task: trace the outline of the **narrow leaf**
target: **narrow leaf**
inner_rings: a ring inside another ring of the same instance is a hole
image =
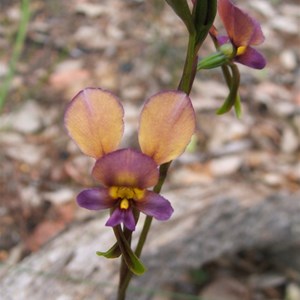
[[[193,19],[190,10],[186,0],[166,0],[167,3],[171,6],[174,11],[185,24],[190,34],[192,34],[196,31],[195,30]]]
[[[102,256],[110,259],[119,257],[122,253],[120,248],[117,242],[108,250],[109,251],[103,252],[98,251],[95,253],[99,256]]]
[[[242,111],[241,104],[240,96],[241,95],[237,94],[236,100],[234,105],[236,116],[240,119],[242,115]]]
[[[236,97],[233,96],[232,93],[229,93],[228,97],[227,97],[222,106],[218,109],[216,113],[219,115],[224,114],[230,111],[230,110],[234,105]]]
[[[118,225],[113,228],[116,238],[117,236],[118,243],[122,253],[124,260],[130,271],[136,275],[142,275],[146,270],[145,266],[142,263],[139,259],[133,252],[121,229],[122,228]]]
[[[234,106],[238,99],[239,102],[238,90],[240,81],[240,76],[239,71],[236,65],[234,64],[230,65],[230,66],[232,73],[230,87],[230,91],[228,96],[222,106],[217,110],[217,114],[223,114],[227,112]],[[237,109],[238,107],[239,103],[238,105],[237,103]],[[239,115],[239,110],[238,113]]]

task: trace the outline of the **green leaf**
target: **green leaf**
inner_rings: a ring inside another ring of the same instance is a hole
[[[186,0],[166,0],[167,3],[171,6],[174,11],[184,23],[186,26],[190,34],[194,34],[195,33],[195,29],[194,25],[193,18]]]
[[[237,118],[241,119],[240,118],[242,117],[242,113],[241,102],[240,96],[241,95],[237,94],[236,100],[234,105],[235,111]]]
[[[224,114],[230,111],[230,110],[234,105],[236,97],[234,97],[230,92],[228,96],[229,97],[227,97],[222,106],[218,109],[216,113],[219,115]]]
[[[120,226],[118,225],[113,228],[114,231],[118,241],[118,244],[121,250],[124,260],[130,271],[136,275],[142,275],[146,270],[145,266],[143,264],[139,259],[134,253],[130,247],[130,246],[124,235],[123,231],[122,231]]]
[[[235,64],[231,64],[230,67],[232,74],[230,81],[230,91],[228,96],[222,106],[217,110],[217,114],[223,114],[229,111],[232,107],[236,105],[236,111],[238,116],[239,116],[241,112],[239,95],[238,94],[238,90],[240,82],[240,76],[238,68]]]
[[[97,251],[96,253],[98,256],[102,256],[110,259],[119,257],[122,253],[120,248],[118,244],[118,242],[116,242],[108,251],[104,252]]]

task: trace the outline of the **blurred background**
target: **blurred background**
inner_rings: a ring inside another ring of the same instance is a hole
[[[176,88],[180,78],[185,56],[187,36],[185,27],[163,0],[104,0],[98,1],[72,0],[68,1],[52,0],[0,0],[0,237],[0,278],[5,276],[9,266],[20,263],[27,255],[32,255],[52,239],[74,224],[95,217],[95,214],[78,208],[74,200],[77,193],[84,187],[96,185],[89,173],[94,162],[82,154],[66,134],[63,124],[63,116],[66,105],[78,91],[86,87],[99,87],[113,91],[123,102],[126,115],[126,126],[124,145],[137,146],[136,130],[139,113],[145,99],[160,90]],[[197,132],[188,150],[173,164],[164,191],[199,186],[205,188],[218,185],[228,180],[237,185],[251,182],[259,191],[284,192],[292,194],[299,190],[300,182],[300,6],[298,0],[240,0],[235,2],[260,21],[267,41],[258,48],[267,59],[267,67],[260,71],[254,70],[241,66],[241,86],[240,91],[243,107],[243,117],[239,120],[231,113],[221,116],[215,114],[216,109],[220,107],[228,92],[220,70],[203,71],[197,75],[191,95],[198,119]],[[300,299],[299,281],[295,283],[283,272],[276,272],[270,263],[257,263],[257,258],[264,262],[263,254],[250,251],[239,257],[241,264],[235,264],[237,258],[211,262],[204,268],[198,270],[182,289],[173,287],[171,291],[199,294],[213,282],[216,274],[226,268],[230,270],[229,283],[219,283],[219,287],[235,291],[225,299]],[[263,273],[267,271],[272,275],[262,287],[255,289],[245,278],[258,272]],[[215,50],[209,38],[198,55],[203,57]],[[298,298],[287,298],[291,285],[298,292]],[[236,274],[245,274],[243,283],[236,281]],[[215,23],[222,29],[218,18]]]

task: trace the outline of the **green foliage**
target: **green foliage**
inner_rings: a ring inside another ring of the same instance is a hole
[[[128,268],[133,274],[138,275],[142,275],[146,270],[145,266],[142,263],[132,250],[128,241],[124,235],[124,234],[120,226],[120,225],[117,226],[113,228],[119,246],[122,253],[122,257]]]
[[[194,16],[194,22],[196,30],[196,44],[202,44],[202,43],[206,37],[214,21],[216,15],[217,9],[217,0],[198,0],[195,5],[193,14]]]
[[[108,251],[104,252],[97,251],[96,253],[98,256],[102,256],[108,258],[115,258],[119,257],[122,253],[118,244],[119,243],[115,243]]]
[[[226,113],[230,111],[233,106],[235,109],[236,114],[238,118],[241,117],[241,108],[240,97],[238,93],[238,91],[240,83],[240,76],[238,68],[235,64],[230,64],[228,68],[228,65],[226,65],[222,66],[223,74],[226,79],[227,84],[229,88],[229,93],[222,106],[217,110],[217,114],[222,114]],[[230,73],[228,69],[229,69],[230,66],[231,74]]]
[[[174,11],[180,18],[185,24],[190,34],[193,34],[195,31],[195,29],[191,12],[187,3],[186,0],[166,0],[167,3],[171,6]]]
[[[21,7],[21,19],[18,30],[15,42],[13,47],[12,54],[9,64],[9,68],[8,73],[2,84],[0,88],[0,112],[2,110],[8,94],[12,79],[13,79],[18,61],[21,55],[24,43],[26,36],[27,29],[30,17],[30,7],[29,9],[30,0],[22,0]]]

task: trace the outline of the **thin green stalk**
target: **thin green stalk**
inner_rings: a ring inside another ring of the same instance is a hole
[[[127,265],[123,255],[122,256],[121,260],[120,273],[119,279],[118,294],[118,300],[125,300],[125,298],[127,286],[126,286],[124,288],[124,283],[128,281],[127,280],[128,274],[130,274],[130,279],[133,274],[129,269]],[[131,245],[132,235],[132,231],[131,231],[126,228],[124,228],[124,232],[123,233],[125,238],[128,242],[129,245]],[[138,222],[139,216],[139,211],[134,211],[134,214],[136,223]],[[116,235],[117,240],[119,239],[120,227],[119,230],[114,229],[115,237]]]
[[[132,274],[128,268],[123,257],[123,255],[121,259],[120,276],[119,281],[118,296],[117,300],[125,300],[126,294],[126,290],[129,283],[127,274],[131,274],[129,278],[131,278]],[[125,286],[124,287],[124,282],[127,282],[128,280],[128,284]]]
[[[169,168],[171,164],[171,161],[167,163],[161,165],[159,171],[159,178],[158,182],[154,188],[153,189],[154,192],[156,193],[160,193],[162,187],[166,178],[168,171]]]
[[[152,221],[153,217],[147,216],[145,220],[145,222],[136,248],[135,253],[139,258],[140,256],[147,237]],[[169,162],[164,164],[160,166],[159,180],[155,187],[154,186],[153,190],[155,193],[160,193],[168,172],[168,170],[172,162],[172,161]]]
[[[127,272],[130,272],[128,273],[132,274],[128,268],[127,264],[126,263],[123,254],[121,257],[121,263],[120,270],[119,281],[118,298],[120,300],[125,300],[125,294],[122,290],[122,284],[127,276]],[[128,233],[130,231],[127,231],[127,235],[126,237],[128,241],[129,245],[131,245],[132,232],[129,236]]]
[[[3,83],[0,89],[0,112],[2,110],[9,91],[10,85],[15,73],[16,66],[21,54],[25,39],[28,25],[30,17],[30,11],[29,6],[30,0],[22,0],[21,10],[22,14],[21,13],[21,18],[16,38],[12,52],[11,60],[10,60],[8,73],[5,78]]]
[[[220,68],[222,68],[222,72],[225,79],[226,83],[229,89],[231,86],[232,77],[229,70],[228,65],[224,65]]]
[[[187,94],[189,94],[191,90],[193,81],[195,77],[196,71],[197,58],[196,43],[196,34],[191,34],[193,35],[189,35],[189,38],[187,51],[185,63],[183,72],[178,88],[178,90],[184,91]]]

